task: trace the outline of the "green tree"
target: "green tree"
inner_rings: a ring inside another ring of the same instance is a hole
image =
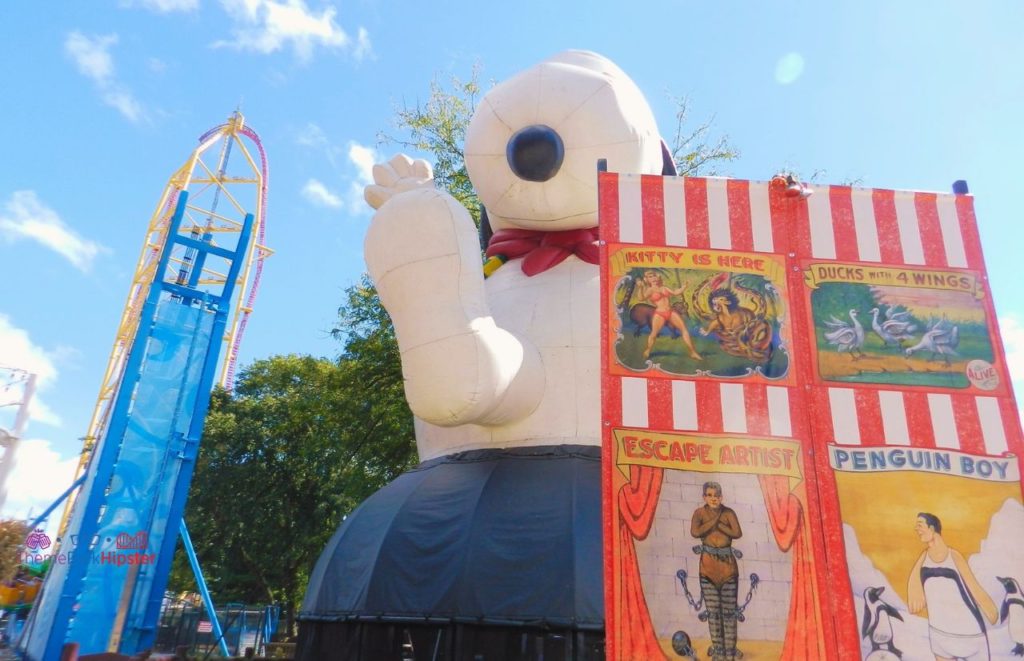
[[[436,184],[447,191],[469,210],[475,222],[479,223],[479,201],[470,181],[463,157],[466,130],[475,110],[477,96],[480,91],[479,76],[480,66],[474,66],[467,82],[452,75],[446,88],[436,76],[431,82],[427,102],[411,105],[405,104],[395,109],[394,126],[401,132],[397,136],[384,131],[377,134],[380,144],[393,144],[430,155]]]
[[[0,520],[0,583],[10,581],[15,575],[21,559],[21,553],[29,530],[25,523],[12,519],[10,520]]]
[[[729,141],[728,136],[724,135],[713,141],[709,139],[714,120],[713,117],[695,126],[690,122],[690,102],[688,97],[671,96],[675,106],[675,128],[669,148],[680,176],[716,176],[720,174],[719,167],[738,158],[740,153]]]
[[[215,601],[274,602],[283,604],[289,632],[315,562],[342,519],[362,501],[416,462],[411,415],[402,395],[402,380],[393,330],[365,281],[348,289],[335,334],[345,346],[338,360],[305,356],[277,356],[255,362],[240,374],[233,395],[219,389],[213,395],[185,517]],[[177,591],[194,590],[192,576],[182,550],[178,553],[170,587]]]

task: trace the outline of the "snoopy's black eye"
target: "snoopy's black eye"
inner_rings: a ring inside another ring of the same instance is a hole
[[[513,172],[520,178],[528,181],[541,182],[551,179],[558,171],[564,159],[564,145],[559,135],[550,127],[543,125],[531,125],[516,132],[507,143],[506,154],[508,162]]]

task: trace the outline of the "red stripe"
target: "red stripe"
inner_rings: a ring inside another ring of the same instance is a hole
[[[978,232],[973,205],[973,198],[966,195],[956,195],[955,204],[963,241],[968,267],[980,270],[984,268],[984,264],[980,239]]]
[[[648,413],[648,427],[652,429],[667,430],[673,430],[672,383],[671,379],[647,379]]]
[[[811,388],[808,398],[810,401],[813,413],[810,420],[811,436],[817,446],[836,442],[836,438],[827,388]],[[793,404],[791,400],[791,412],[796,413],[792,409]]]
[[[643,175],[641,179],[641,200],[642,212],[643,244],[661,246],[665,246],[665,218],[663,188],[665,180],[660,176]]]
[[[811,417],[819,414],[811,408],[813,399],[811,392],[795,387],[787,388],[791,434],[791,438],[811,440],[813,436],[810,429]],[[831,413],[826,411],[827,416]]]
[[[1016,454],[1020,457],[1024,452],[1024,444],[1021,437],[1020,417],[1012,397],[998,397],[999,408],[1009,452]]]
[[[903,395],[908,429],[912,446],[935,448],[935,439],[927,393],[918,391],[905,391]]]
[[[958,439],[962,451],[974,454],[986,454],[984,442],[975,397],[968,394],[953,394],[951,397]]]
[[[778,186],[768,185],[769,206],[774,253],[783,253],[794,250],[796,243],[792,237],[790,211],[791,200],[785,197]]]
[[[776,193],[779,205],[777,216],[773,204],[773,223],[782,232],[775,232],[773,236],[777,237],[782,234],[783,245],[788,246],[788,252],[794,252],[798,255],[810,258],[812,254],[809,212],[806,199],[797,197],[785,197],[784,193],[778,193],[778,187],[771,187]],[[776,243],[775,252],[781,252],[780,244]]]
[[[895,193],[891,190],[883,190],[875,189],[872,198],[880,248],[881,262],[891,264],[903,264],[904,262],[895,206]]]
[[[704,178],[685,178],[684,183],[687,231],[687,246],[691,248],[708,248],[710,242],[707,197],[707,184]]]
[[[698,416],[698,431],[718,433],[722,431],[723,422],[719,384],[713,381],[696,381],[695,385]]]
[[[603,235],[602,240],[610,242],[620,242],[618,179],[619,175],[615,173],[601,172],[599,176],[599,220]]]
[[[829,193],[833,224],[834,239],[837,261],[859,261],[859,254],[854,217],[852,205],[852,192],[849,186],[832,186]]]
[[[608,375],[607,372],[603,380],[604,388],[604,399],[605,405],[603,413],[603,417],[611,426],[618,426],[622,424],[622,402],[621,379],[620,377]]]
[[[750,202],[749,181],[743,180],[731,180],[726,181],[727,191],[727,199],[730,229],[731,244],[732,250],[753,251],[753,243]]]
[[[854,389],[854,394],[861,444],[866,445],[884,444],[885,440],[879,400],[876,390]]]
[[[769,416],[767,393],[767,387],[762,384],[744,384],[744,393],[745,407],[747,422],[747,430],[749,434],[758,435],[769,435],[771,431]]]
[[[926,266],[948,266],[948,260],[945,250],[937,206],[937,196],[933,193],[916,193],[915,198],[915,209],[917,215]]]

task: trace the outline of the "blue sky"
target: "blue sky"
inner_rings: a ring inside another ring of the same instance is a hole
[[[277,353],[336,354],[338,346],[328,335],[343,290],[363,272],[361,246],[370,211],[360,200],[369,167],[378,156],[377,133],[388,128],[397,104],[425,99],[432,77],[466,76],[479,63],[484,81],[500,80],[566,47],[593,49],[615,60],[647,94],[665,134],[673,130],[674,96],[689,96],[695,122],[714,117],[713,137],[726,134],[743,155],[727,169],[731,176],[764,180],[783,167],[818,175],[822,183],[861,179],[865,186],[946,191],[954,179],[967,179],[973,192],[994,296],[1019,392],[1024,371],[1024,300],[1015,271],[1024,236],[1016,194],[1024,143],[1024,44],[1019,36],[1024,6],[1016,2],[964,3],[884,2],[831,3],[649,2],[406,2],[290,0],[130,0],[7,4],[0,19],[0,283],[0,363],[38,371],[40,386],[6,515],[37,511],[67,484],[89,419],[150,213],[171,173],[187,158],[200,134],[223,121],[238,106],[262,138],[270,159],[267,243],[274,249],[241,353],[241,364]],[[0,407],[0,426],[11,426],[14,406]]]

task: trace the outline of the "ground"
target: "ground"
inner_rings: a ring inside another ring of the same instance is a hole
[[[743,654],[743,661],[776,661],[780,658],[782,647],[782,641],[741,641],[738,647]],[[693,643],[697,652],[698,659],[707,659],[707,651],[710,646],[710,641],[703,639],[694,639]],[[659,639],[659,644],[669,660],[681,658],[673,651],[670,638]]]

